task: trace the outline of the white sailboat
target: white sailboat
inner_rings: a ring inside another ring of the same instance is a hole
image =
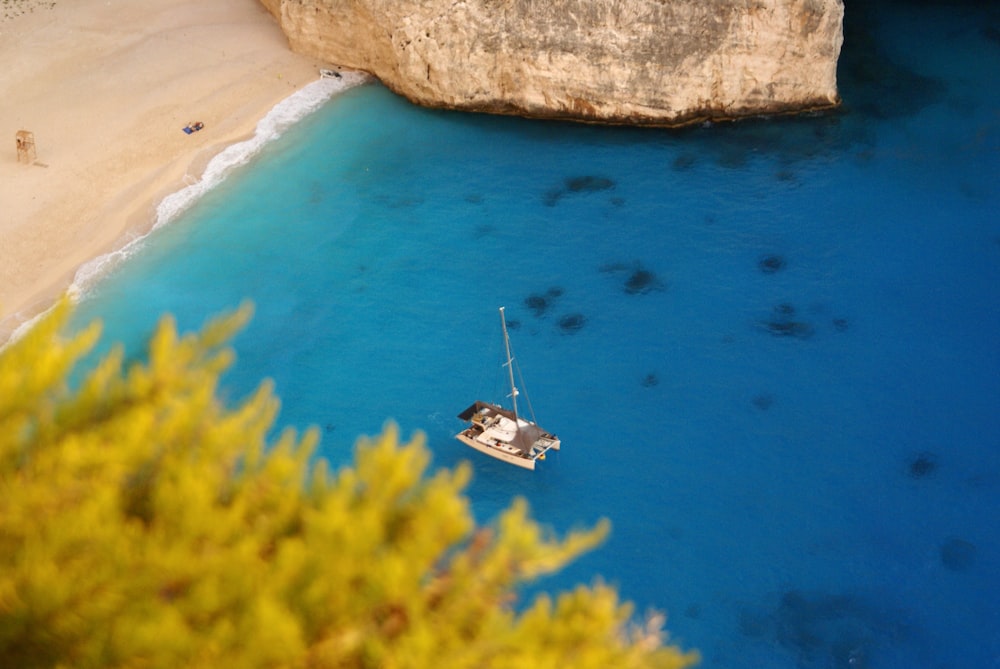
[[[530,421],[518,414],[517,398],[519,393],[514,380],[513,358],[506,324],[504,307],[499,308],[506,358],[512,408],[508,409],[492,403],[477,401],[458,415],[460,419],[470,424],[455,436],[461,442],[485,454],[511,464],[528,469],[534,470],[536,461],[544,458],[546,451],[560,448],[559,437],[545,431],[536,424],[533,413]]]

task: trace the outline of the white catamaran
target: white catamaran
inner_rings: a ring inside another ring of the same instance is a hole
[[[518,415],[517,398],[519,393],[514,381],[514,365],[503,307],[499,308],[506,358],[506,364],[510,385],[511,410],[492,403],[477,401],[458,415],[460,419],[469,423],[468,427],[455,436],[459,441],[487,455],[517,466],[533,470],[537,460],[542,459],[548,450],[561,448],[559,437],[545,431],[536,424],[533,413],[530,421]],[[530,401],[528,407],[531,412]]]

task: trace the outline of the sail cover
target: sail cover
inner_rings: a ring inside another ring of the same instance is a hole
[[[511,443],[516,448],[524,455],[530,455],[532,447],[535,443],[544,433],[540,428],[533,424],[520,424],[514,438]]]

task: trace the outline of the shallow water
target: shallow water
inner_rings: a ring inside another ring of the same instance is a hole
[[[561,531],[608,516],[615,528],[607,544],[538,586],[554,591],[601,574],[639,607],[666,608],[673,638],[702,651],[707,667],[1000,667],[1000,538],[995,522],[1000,501],[1000,114],[994,75],[1000,68],[996,12],[986,9],[886,3],[851,15],[841,74],[843,113],[676,131],[600,128],[435,112],[411,107],[375,84],[349,91],[301,122],[171,224],[162,227],[86,295],[78,318],[102,317],[110,338],[126,341],[135,356],[159,315],[169,310],[188,329],[249,297],[257,315],[236,343],[240,361],[227,380],[227,393],[244,396],[264,377],[273,378],[283,402],[282,425],[321,427],[324,457],[346,463],[357,435],[375,433],[392,417],[407,435],[422,430],[439,466],[471,459],[476,475],[469,492],[478,516],[487,520],[518,494],[529,498],[537,517]],[[499,305],[506,305],[515,349],[538,420],[565,443],[532,474],[480,456],[453,439],[459,412],[475,399],[500,399]]]

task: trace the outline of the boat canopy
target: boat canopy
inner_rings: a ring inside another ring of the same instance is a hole
[[[475,414],[480,412],[484,408],[489,409],[492,414],[496,414],[504,416],[514,421],[514,416],[513,412],[493,404],[481,401],[477,401],[471,405],[458,415],[458,418],[466,422],[470,421]]]
[[[535,424],[516,418],[514,412],[490,403],[477,401],[458,415],[459,419],[468,422],[477,414],[486,409],[486,416],[499,415],[509,420],[508,427],[514,436],[501,436],[494,433],[493,437],[503,441],[519,451],[523,456],[530,456],[532,449],[536,442],[547,433]]]
[[[544,436],[544,431],[533,424],[525,424],[521,423],[511,443],[511,445],[520,450],[523,455],[530,455],[533,447],[540,437]]]

